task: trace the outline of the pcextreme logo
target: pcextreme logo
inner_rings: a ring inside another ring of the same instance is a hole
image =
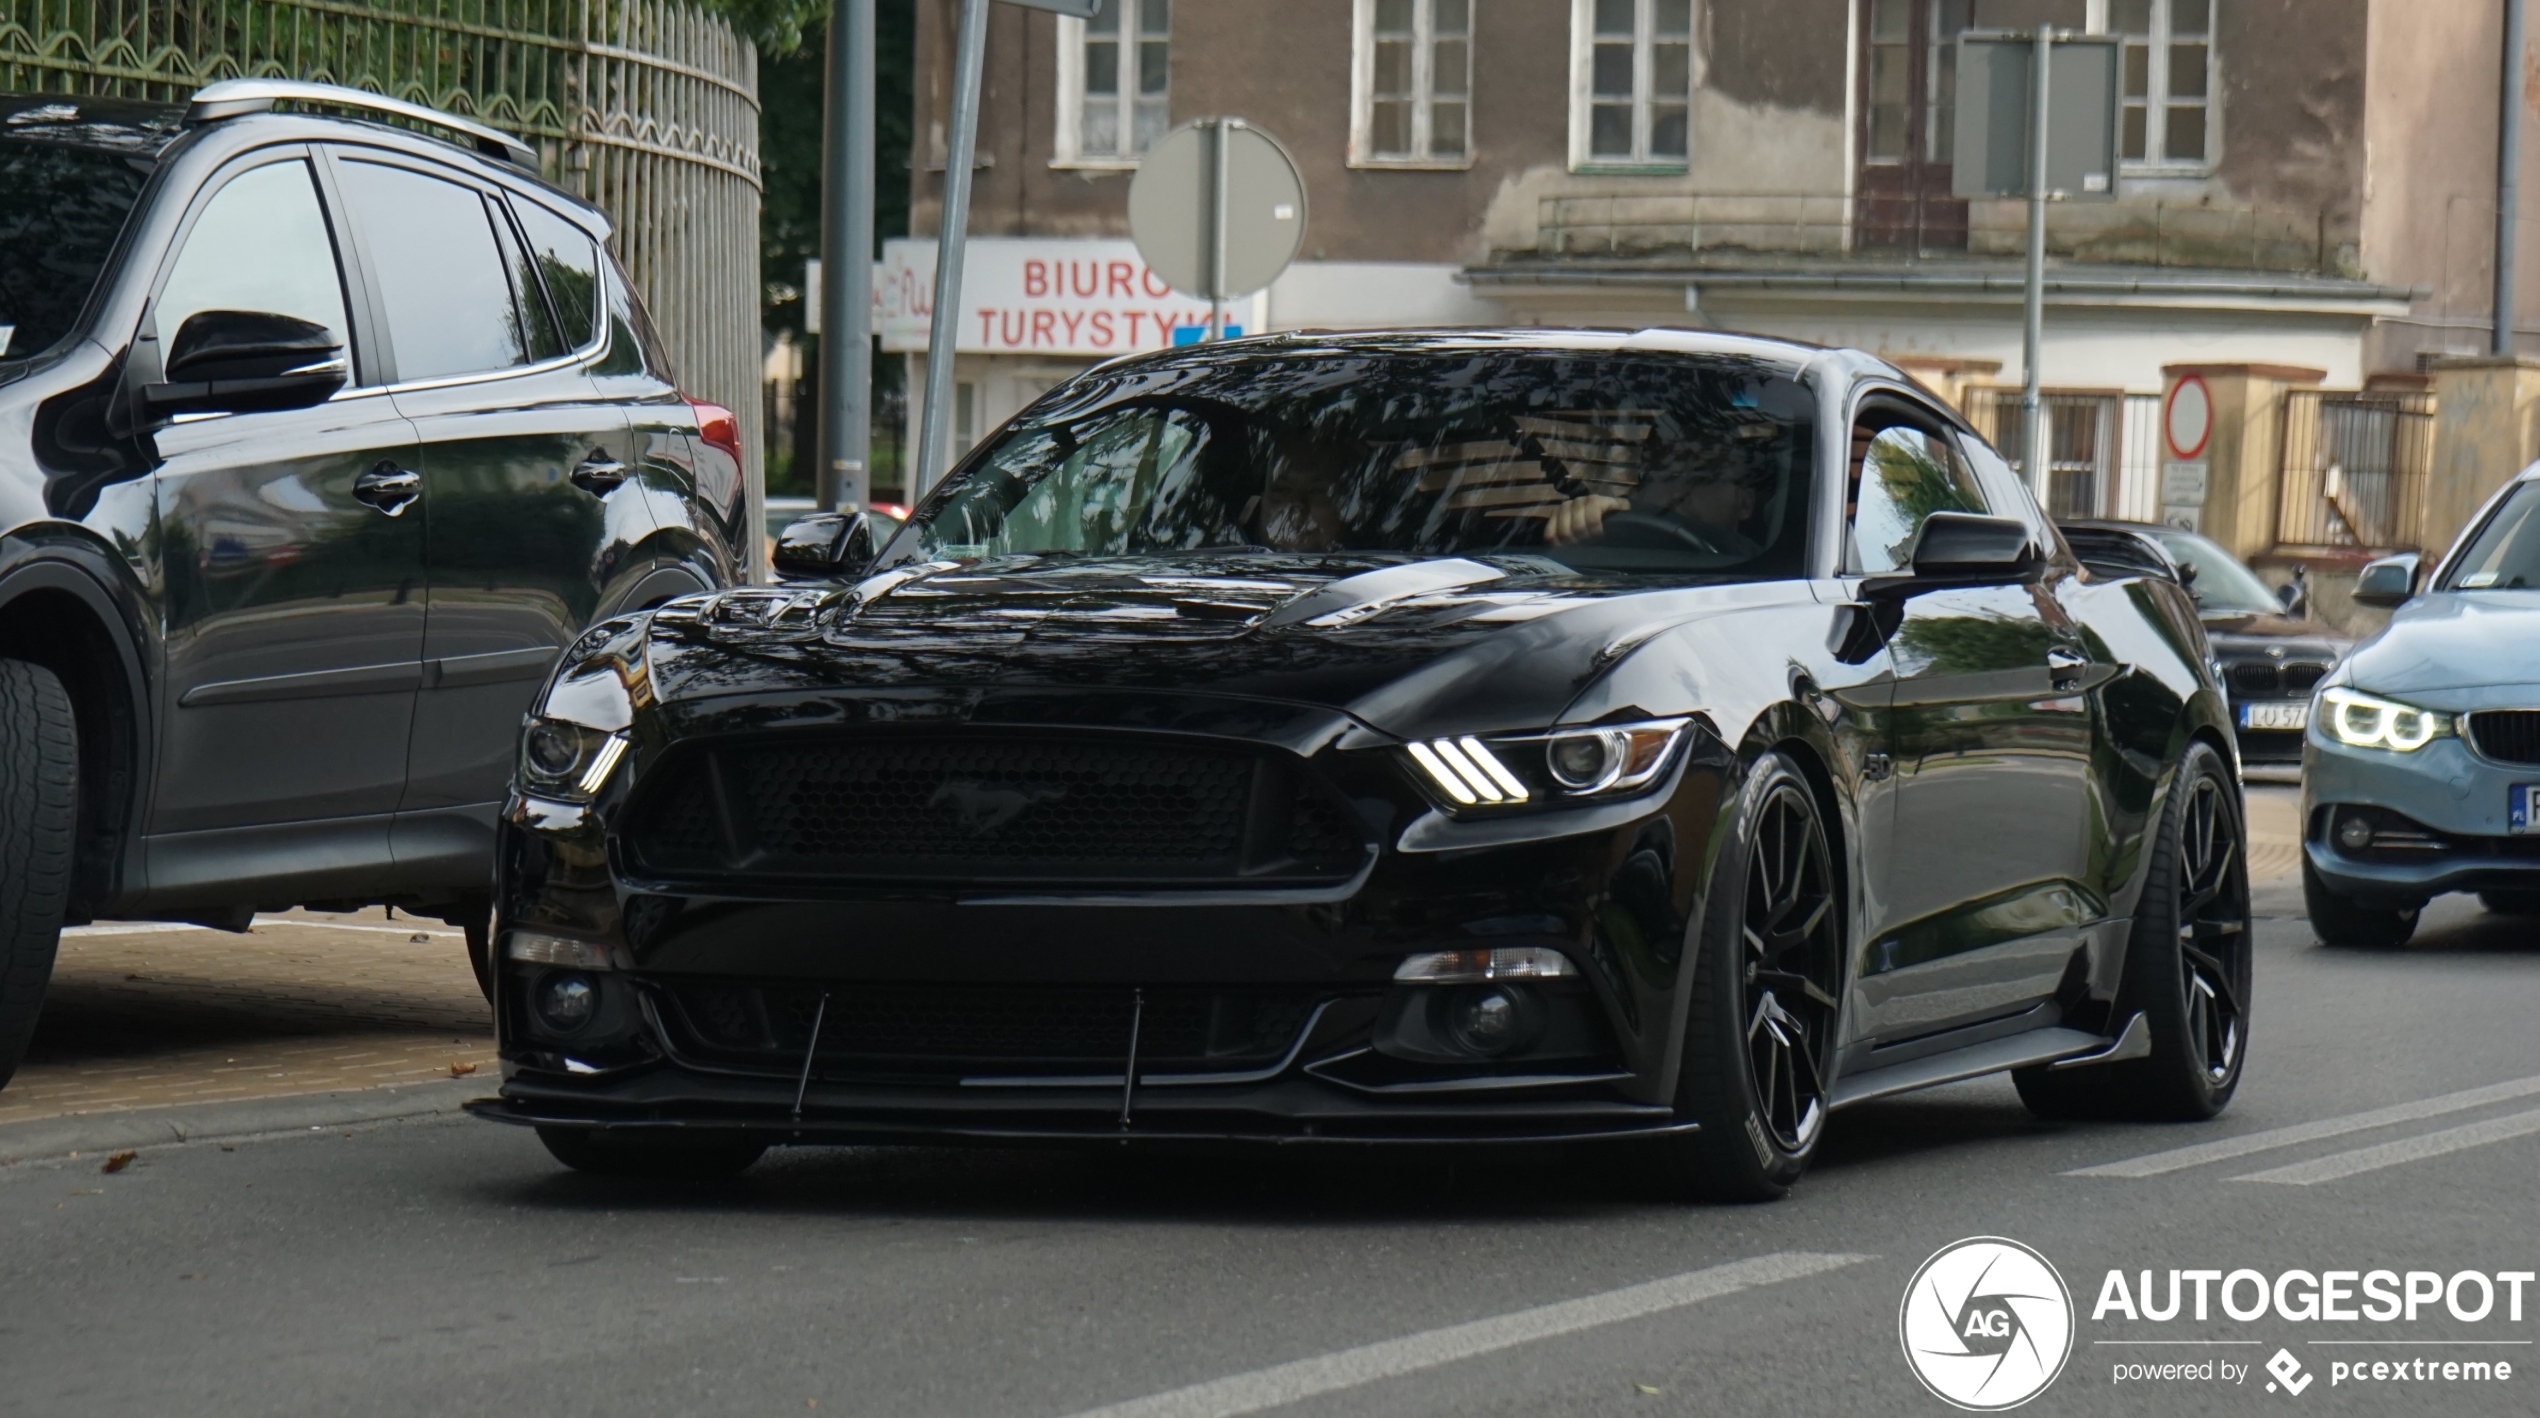
[[[2068,1361],[2074,1340],[2074,1304],[2060,1275],[2043,1255],[2019,1242],[1997,1237],[1973,1237],[1946,1246],[1926,1260],[1908,1283],[1899,1314],[1900,1344],[1915,1375],[1936,1396],[1956,1407],[1976,1411],[2000,1411],[2021,1406],[2051,1385]]]

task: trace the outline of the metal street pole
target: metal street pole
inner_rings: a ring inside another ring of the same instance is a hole
[[[1226,277],[1228,206],[1228,155],[1229,131],[1234,121],[1222,117],[1210,121],[1212,132],[1209,289],[1211,309],[1207,338],[1211,341],[1223,340]]]
[[[834,510],[843,503],[861,507],[870,501],[872,239],[875,199],[876,115],[875,0],[835,0],[829,23],[821,250],[823,264],[819,420],[821,450],[816,492],[821,509]]]
[[[2499,148],[2493,282],[2492,353],[2512,354],[2516,308],[2515,271],[2516,262],[2520,109],[2523,97],[2524,0],[2505,0],[2498,128]]]
[[[2032,73],[2033,118],[2031,126],[2030,181],[2024,328],[2023,417],[2026,469],[2030,486],[2041,507],[2047,505],[2049,492],[2047,461],[2048,442],[2040,390],[2043,314],[2043,278],[2048,151],[2047,144],[2049,58],[2052,32],[2042,26],[2035,33]]]
[[[988,0],[962,0],[954,74],[955,92],[948,144],[933,307],[931,312],[925,392],[917,463],[907,491],[912,502],[923,494],[948,460],[956,321],[961,289],[963,258],[981,89]]]

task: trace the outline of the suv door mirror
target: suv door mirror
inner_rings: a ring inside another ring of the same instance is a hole
[[[781,532],[771,559],[776,574],[787,579],[852,579],[860,577],[876,556],[872,519],[865,513],[817,512],[794,521]]]
[[[2361,570],[2352,597],[2359,604],[2387,608],[2399,606],[2413,595],[2420,562],[2419,554],[2403,553],[2368,562]]]
[[[164,381],[142,387],[143,404],[156,415],[195,412],[245,412],[308,407],[325,400],[347,383],[348,364],[341,344],[327,326],[292,316],[263,312],[204,310],[187,317],[171,342],[164,364]]]
[[[2035,546],[2027,525],[2018,519],[1961,512],[1934,512],[1925,517],[1917,536],[1910,565],[1915,579],[2008,578],[2026,570],[2035,558]]]

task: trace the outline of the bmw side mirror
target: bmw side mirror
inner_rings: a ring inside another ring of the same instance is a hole
[[[2289,616],[2299,617],[2307,614],[2310,599],[2304,567],[2296,566],[2291,580],[2277,590],[2278,599]]]
[[[2037,557],[2036,545],[2027,525],[2018,519],[1956,512],[1935,512],[1924,518],[1910,563],[1915,579],[1977,579],[2015,576],[2027,570]]]
[[[145,385],[140,391],[143,407],[156,416],[198,412],[236,413],[309,407],[325,400],[346,385],[349,367],[342,344],[327,326],[290,316],[263,312],[211,310],[188,316],[169,345],[161,381]]]
[[[799,519],[787,526],[779,537],[771,559],[776,574],[787,579],[853,579],[861,576],[877,555],[871,518],[865,513],[818,512]]]
[[[2352,598],[2359,604],[2387,608],[2398,607],[2414,594],[2420,563],[2419,554],[2403,553],[2368,562],[2360,571]]]

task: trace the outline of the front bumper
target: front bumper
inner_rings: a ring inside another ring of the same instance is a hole
[[[2323,883],[2338,893],[2374,904],[2411,905],[2437,895],[2463,891],[2540,888],[2540,834],[2511,834],[2507,818],[2509,790],[2516,784],[2540,784],[2540,765],[2499,764],[2480,757],[2463,738],[2447,736],[2411,753],[2348,747],[2314,729],[2305,739],[2302,797],[2305,856]],[[2423,826],[2427,846],[2354,852],[2340,847],[2332,832],[2337,809],[2350,806],[2379,809]]]

